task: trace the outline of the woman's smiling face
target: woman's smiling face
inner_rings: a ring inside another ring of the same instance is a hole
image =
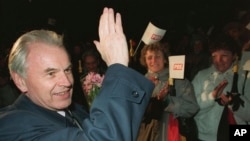
[[[216,70],[222,73],[223,73],[229,69],[231,67],[236,56],[231,53],[233,52],[229,52],[231,51],[221,49],[221,50],[214,51],[212,54],[212,60],[214,67],[215,65]]]
[[[148,70],[150,70],[152,72],[156,73],[162,71],[164,68],[166,63],[166,59],[165,59],[163,54],[162,52],[158,50],[159,51],[155,51],[147,50],[146,54],[145,55],[145,60]]]

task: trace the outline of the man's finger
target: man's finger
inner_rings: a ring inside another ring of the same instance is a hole
[[[117,33],[123,34],[122,21],[120,13],[117,13],[116,16],[116,20],[115,29]]]
[[[99,27],[99,35],[101,41],[101,38],[109,33],[109,29],[108,16],[108,9],[106,6],[103,10],[103,13],[100,18]]]
[[[110,35],[111,34],[116,32],[115,29],[115,23],[114,14],[114,10],[113,9],[109,9],[108,12],[108,16],[109,30]]]

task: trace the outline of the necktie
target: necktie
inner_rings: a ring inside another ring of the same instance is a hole
[[[77,127],[81,130],[83,130],[79,122],[75,117],[72,112],[68,109],[66,110],[65,111],[65,116],[67,120],[67,122],[68,122],[70,126]]]

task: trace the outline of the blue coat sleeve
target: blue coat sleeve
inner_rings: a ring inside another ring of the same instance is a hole
[[[138,130],[141,120],[150,97],[152,92],[153,86],[151,82],[143,76],[132,70],[121,65],[116,64],[110,67],[106,73],[102,88],[99,95],[96,98],[90,110],[90,120],[84,121],[84,128],[86,128],[88,133],[88,137],[92,140],[98,140],[131,141],[136,140]]]

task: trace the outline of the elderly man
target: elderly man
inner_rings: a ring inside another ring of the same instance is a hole
[[[72,67],[69,56],[64,47],[61,36],[51,31],[41,30],[35,30],[24,34],[16,41],[11,51],[9,58],[9,67],[11,76],[15,83],[22,93],[15,103],[0,111],[0,140],[7,141],[28,140],[51,141],[76,141],[80,140],[111,141],[129,141],[136,140],[138,129],[144,112],[152,93],[153,84],[142,75],[128,67],[128,56],[127,43],[122,28],[121,17],[118,12],[114,18],[114,9],[104,8],[103,13],[100,18],[99,33],[100,41],[93,41],[97,47],[108,67],[102,87],[91,108],[89,114],[78,105],[74,104],[71,99],[73,82]]]

